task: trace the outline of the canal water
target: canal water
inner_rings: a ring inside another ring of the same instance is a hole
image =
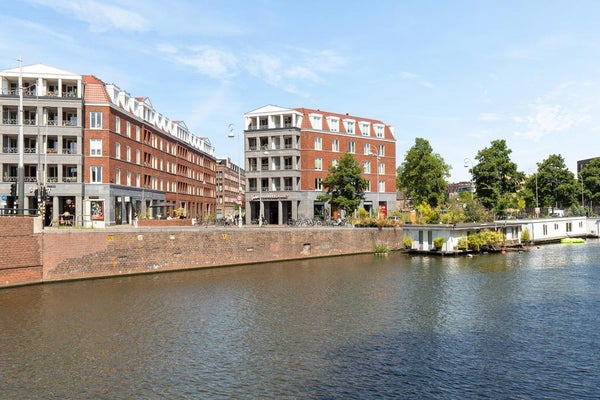
[[[597,399],[600,395],[600,243],[593,239],[582,245],[545,245],[524,253],[492,254],[449,258],[392,254],[388,256],[363,255],[31,286],[0,290],[0,399],[466,399]]]

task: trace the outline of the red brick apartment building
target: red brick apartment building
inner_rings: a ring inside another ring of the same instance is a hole
[[[140,218],[164,218],[175,215],[176,210],[183,211],[183,215],[192,218],[202,218],[215,213],[215,194],[216,160],[213,147],[208,139],[193,135],[182,121],[172,121],[155,111],[149,99],[141,97],[133,97],[113,84],[107,84],[94,76],[83,75],[85,116],[84,131],[84,214],[90,217],[83,220],[98,225],[126,224],[131,222],[136,214]]]
[[[396,207],[396,143],[391,126],[374,119],[305,108],[292,109],[269,105],[245,114],[244,147],[247,183],[246,204],[246,223],[254,221],[262,214],[270,224],[285,224],[290,219],[336,216],[337,210],[332,210],[316,197],[323,192],[321,182],[328,175],[328,171],[346,152],[351,153],[363,169],[363,175],[370,183],[362,206],[369,211],[373,210],[383,216]]]
[[[231,217],[239,217],[240,211],[239,207],[241,206],[243,211],[243,198],[245,191],[245,171],[237,165],[229,158],[218,158],[216,162],[216,218],[219,219]]]

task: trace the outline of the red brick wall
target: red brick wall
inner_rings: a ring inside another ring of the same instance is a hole
[[[34,219],[29,217],[0,217],[0,287],[40,282],[42,278],[42,238],[40,234],[33,234]]]
[[[0,246],[2,253],[0,260],[0,288],[24,284],[54,281],[210,267],[372,252],[377,244],[385,244],[394,250],[402,248],[402,229],[371,229],[321,228],[307,229],[272,227],[263,228],[253,227],[237,228],[177,226],[163,227],[159,229],[143,228],[129,228],[84,230],[74,229],[51,229],[34,234],[34,219],[22,217],[1,217],[0,222]]]
[[[292,228],[233,228],[229,229],[209,227],[210,228],[172,228],[167,231],[157,231],[144,229],[111,232],[102,230],[61,232],[44,234],[44,281],[50,281],[187,269],[327,256],[372,252],[375,245],[384,243],[395,249],[402,248],[402,231],[398,229],[351,229],[319,228],[307,230]]]

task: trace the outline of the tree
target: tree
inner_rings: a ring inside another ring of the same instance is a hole
[[[584,195],[585,200],[594,204],[600,204],[600,158],[595,158],[586,164],[584,168],[580,172],[580,177],[583,181]]]
[[[414,146],[407,151],[404,162],[397,168],[397,188],[404,191],[411,200],[412,204],[417,205],[426,202],[434,208],[441,204],[443,201],[447,186],[446,178],[450,177],[450,166],[445,163],[443,159],[439,154],[435,153],[427,140],[422,138],[416,138]]]
[[[362,172],[359,165],[350,153],[345,153],[343,157],[339,160],[338,164],[330,167],[328,176],[321,182],[327,193],[317,196],[320,201],[329,201],[334,208],[344,210],[348,215],[356,210],[365,196],[364,192],[368,186],[368,181],[362,177]]]
[[[540,206],[550,208],[554,210],[555,207],[560,208],[567,208],[576,203],[578,186],[573,173],[566,168],[562,155],[552,154],[545,160],[537,164],[538,168],[538,191]]]
[[[471,170],[474,180],[476,195],[477,199],[488,209],[493,210],[499,214],[505,214],[507,208],[516,206],[517,199],[516,194],[524,178],[524,174],[517,171],[517,165],[511,161],[510,156],[511,150],[507,148],[505,140],[493,140],[490,147],[479,151],[475,157],[478,162]]]

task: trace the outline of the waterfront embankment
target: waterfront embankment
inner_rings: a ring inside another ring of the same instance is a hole
[[[68,280],[93,278],[225,266],[365,253],[372,252],[377,245],[384,245],[393,250],[402,248],[402,229],[396,229],[320,227],[311,228],[265,227],[250,226],[244,227],[162,227],[158,228],[121,226],[98,229],[41,229],[41,221],[36,218],[20,217],[0,218],[0,238],[5,256],[0,261],[0,287]]]

